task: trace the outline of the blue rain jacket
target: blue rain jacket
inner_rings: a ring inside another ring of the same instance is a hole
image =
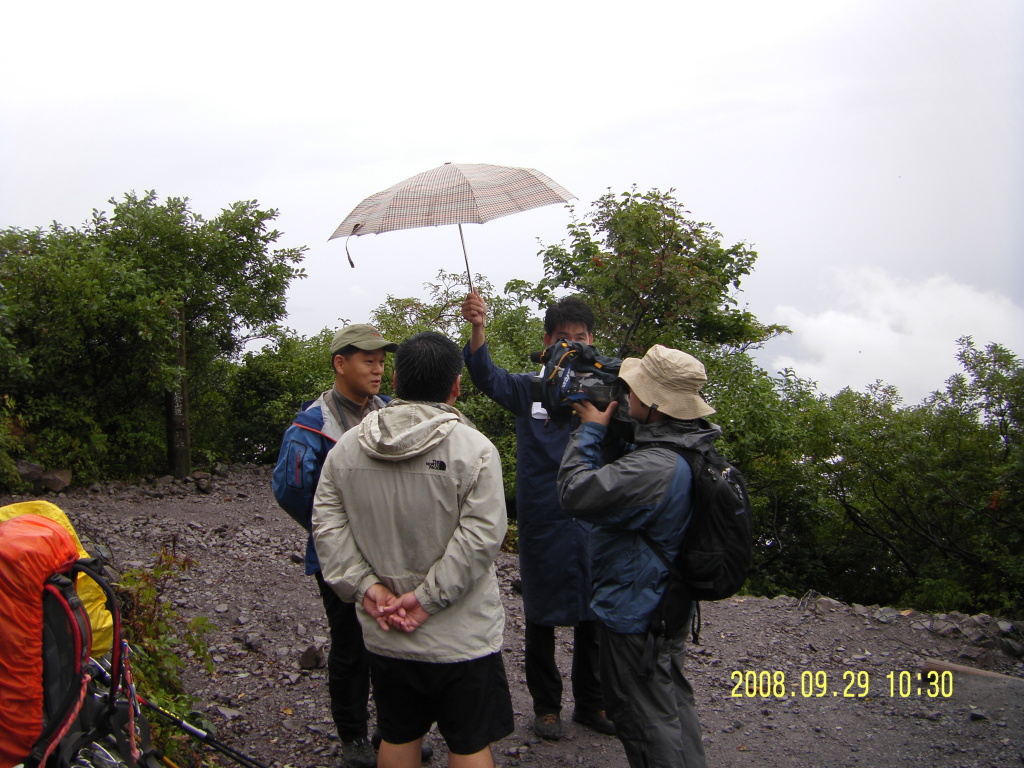
[[[670,419],[636,427],[635,449],[609,464],[601,457],[601,444],[607,430],[602,424],[586,423],[574,432],[564,456],[558,478],[561,503],[574,515],[593,523],[590,545],[594,582],[593,607],[599,619],[612,631],[624,634],[647,632],[651,615],[660,601],[669,577],[669,570],[640,534],[643,530],[663,551],[670,562],[676,558],[692,516],[692,474],[688,461],[667,445],[672,444],[699,450],[713,444],[721,429],[705,420],[686,422]]]
[[[280,507],[309,532],[305,556],[305,575],[313,575],[321,570],[314,546],[311,528],[311,518],[316,487],[328,453],[347,429],[334,418],[324,399],[330,396],[331,390],[327,390],[317,400],[305,403],[284,435],[278,460],[272,476],[273,491]],[[375,396],[371,404],[371,410],[382,408],[389,399]]]

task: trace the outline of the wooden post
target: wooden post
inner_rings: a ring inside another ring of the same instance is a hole
[[[1020,683],[1024,683],[1024,678],[1019,678],[988,670],[980,669],[973,667],[946,662],[935,658],[927,658],[922,665],[922,671],[927,673],[932,671],[939,672],[948,671],[958,674],[967,674],[975,676],[992,678],[1006,680],[1011,680]]]
[[[168,463],[170,473],[177,478],[183,478],[191,473],[190,454],[190,439],[188,409],[188,384],[187,375],[183,375],[176,390],[166,393],[166,404]],[[183,309],[178,309],[176,313],[179,321],[178,342],[176,357],[176,364],[184,371],[186,364],[186,345]]]

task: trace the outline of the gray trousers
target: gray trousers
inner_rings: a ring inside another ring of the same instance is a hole
[[[651,661],[649,678],[644,673],[647,634],[616,634],[601,624],[600,639],[600,666],[603,697],[631,768],[707,768],[692,688],[683,673],[686,628],[675,637],[664,639]]]

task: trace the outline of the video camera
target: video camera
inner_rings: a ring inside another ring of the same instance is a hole
[[[542,404],[551,419],[555,421],[567,421],[574,415],[572,404],[586,399],[603,411],[612,402],[618,400],[625,391],[617,381],[622,360],[600,354],[594,347],[583,343],[558,340],[546,349],[529,355],[532,362],[544,364],[542,373],[531,380],[531,399]]]

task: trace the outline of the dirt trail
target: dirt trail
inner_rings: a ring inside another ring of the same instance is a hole
[[[710,765],[720,768],[756,765],[767,768],[905,765],[1019,768],[1024,764],[1024,663],[996,648],[984,649],[934,618],[855,608],[829,601],[741,597],[705,605],[701,645],[690,649],[686,670],[695,690]],[[269,489],[269,467],[238,467],[212,481],[212,493],[200,493],[193,484],[134,487],[100,486],[51,499],[64,509],[80,531],[109,548],[118,569],[148,563],[161,546],[172,545],[199,562],[167,596],[184,616],[206,615],[217,627],[208,640],[216,664],[213,677],[194,661],[186,666],[187,685],[222,740],[265,763],[293,766],[338,766],[340,753],[328,712],[325,669],[303,669],[327,644],[327,628],[313,579],[302,576],[303,531],[278,508]],[[516,732],[495,747],[497,765],[622,767],[627,764],[618,741],[573,724],[567,683],[564,741],[544,743],[531,733],[532,713],[523,675],[523,604],[514,587],[519,571],[515,556],[501,555],[498,566],[507,615],[504,651],[516,715]],[[938,696],[929,696],[928,676],[919,677],[927,658],[999,672],[1010,677],[989,677],[958,672],[938,680]],[[571,631],[559,630],[556,641],[563,676],[569,671]],[[432,765],[446,765],[443,741],[436,733],[430,736],[436,752]]]

